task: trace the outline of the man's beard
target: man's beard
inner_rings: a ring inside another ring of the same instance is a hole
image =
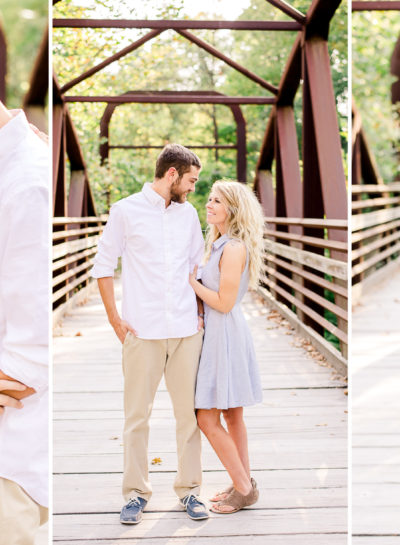
[[[180,185],[181,181],[182,178],[178,178],[178,180],[172,184],[170,191],[171,201],[178,203],[182,203],[186,202],[186,192],[183,192],[179,190]]]

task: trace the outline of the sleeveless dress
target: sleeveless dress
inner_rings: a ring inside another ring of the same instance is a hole
[[[257,361],[250,331],[240,307],[240,303],[248,288],[249,276],[248,264],[249,259],[247,251],[246,265],[241,277],[239,289],[235,305],[229,313],[223,313],[213,309],[205,304],[205,333],[197,378],[195,400],[195,408],[209,409],[213,408],[222,409],[252,405],[262,401],[262,390]],[[204,266],[200,272],[203,285],[215,291],[219,290],[220,276],[219,263],[226,243],[230,240],[227,235],[223,235],[213,243],[210,259]]]

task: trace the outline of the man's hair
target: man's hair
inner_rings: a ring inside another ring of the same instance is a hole
[[[186,172],[190,171],[191,166],[195,166],[199,169],[202,167],[199,159],[195,153],[181,145],[177,144],[168,144],[163,149],[156,161],[155,178],[159,179],[163,177],[170,167],[174,167],[181,178]]]

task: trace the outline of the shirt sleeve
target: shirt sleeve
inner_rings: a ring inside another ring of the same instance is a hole
[[[118,265],[118,259],[122,254],[124,243],[124,225],[122,212],[118,202],[111,207],[109,218],[100,239],[96,256],[94,260],[94,265],[91,271],[92,278],[114,277],[114,272]]]
[[[49,266],[50,260],[49,249],[50,245],[48,191],[46,187],[33,183],[29,187],[14,195],[4,204],[1,214],[2,229],[7,229],[0,271],[0,290],[5,320],[5,334],[2,340],[2,349],[0,359],[0,367],[3,372],[40,392],[48,387],[49,337],[49,315],[50,311],[49,298]]]
[[[200,222],[196,211],[193,207],[193,232],[191,248],[190,257],[190,270],[193,271],[195,265],[199,265],[202,261],[204,252],[204,239],[202,231]]]

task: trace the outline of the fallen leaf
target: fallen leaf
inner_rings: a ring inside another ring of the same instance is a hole
[[[152,465],[158,465],[162,463],[162,459],[158,457],[154,458],[153,458],[151,462]]]

